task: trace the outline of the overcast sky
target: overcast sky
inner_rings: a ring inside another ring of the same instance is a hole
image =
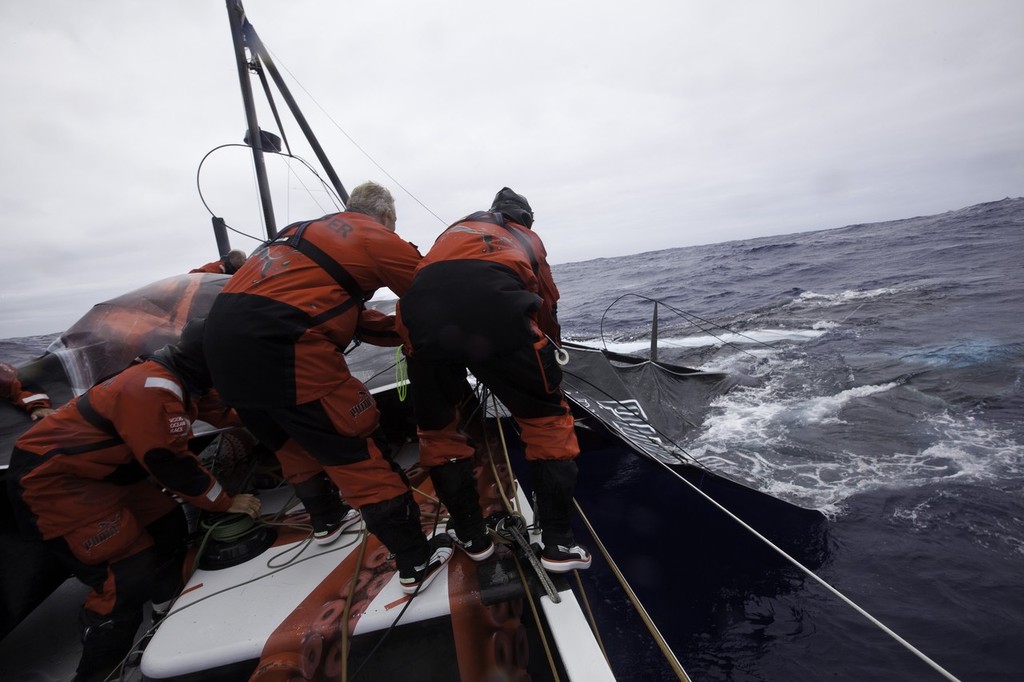
[[[386,184],[397,197],[399,233],[426,251],[445,223],[487,206],[504,184],[529,197],[552,264],[924,215],[1024,194],[1024,3],[1019,0],[750,1],[694,0],[573,1],[387,0],[246,0],[247,14],[276,59],[348,190],[368,178]],[[245,125],[224,0],[33,0],[0,2],[0,122],[5,142],[0,164],[5,274],[0,292],[0,338],[55,332],[68,327],[94,303],[216,259],[216,243],[195,182],[200,161],[216,146],[241,142]],[[200,176],[205,202],[235,228],[262,235],[250,154],[230,146],[210,155]],[[270,160],[279,226],[335,210],[304,174],[277,158]],[[316,162],[289,119],[285,130],[297,156]],[[251,252],[257,242],[233,235],[232,245]],[[263,129],[276,129],[265,107],[259,115]]]

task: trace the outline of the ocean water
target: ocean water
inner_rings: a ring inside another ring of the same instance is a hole
[[[824,581],[958,679],[986,681],[1024,679],[1024,211],[1024,199],[1009,199],[934,216],[557,265],[553,270],[563,297],[558,310],[565,338],[622,351],[649,353],[654,299],[658,301],[660,361],[756,377],[756,385],[739,387],[713,401],[707,418],[679,446],[707,467],[798,506],[822,512],[821,546],[800,557]],[[944,676],[831,591],[759,546],[760,541],[739,527],[726,536],[673,513],[674,483],[656,471],[625,465],[613,474],[643,487],[646,500],[607,491],[607,503],[650,531],[650,542],[677,541],[680,564],[649,567],[679,597],[646,604],[694,680],[940,680]],[[17,362],[42,353],[52,336],[0,340],[0,357]],[[651,646],[635,653],[636,665],[615,671],[625,680],[675,679],[647,661],[658,656]],[[581,476],[604,475],[594,465]]]
[[[959,680],[1024,680],[1024,199],[1007,199],[934,216],[574,263],[553,268],[562,296],[559,311],[564,337],[617,350],[649,353],[653,302],[658,299],[659,360],[676,364],[748,374],[761,379],[758,386],[737,388],[716,400],[705,422],[679,445],[710,469],[825,516],[824,551],[815,557],[814,573]],[[705,592],[702,604],[649,605],[666,622],[685,622],[685,628],[661,627],[689,673],[696,680],[937,680],[945,677],[820,584],[784,562],[755,565],[742,552],[729,556],[731,578],[686,576],[693,589]],[[671,499],[673,483],[653,472],[644,483],[649,496]],[[646,516],[669,538],[670,505]],[[707,550],[696,541],[679,547],[681,560],[698,560]],[[619,674],[634,679],[672,679],[648,670]],[[625,514],[640,500],[616,499]]]

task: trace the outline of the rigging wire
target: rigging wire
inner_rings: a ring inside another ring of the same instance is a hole
[[[300,162],[321,184],[332,201],[336,210],[343,210],[343,204],[334,189],[315,169],[311,164],[301,157],[292,154],[270,150],[264,150],[264,154],[271,154]],[[196,171],[196,184],[201,203],[211,216],[218,215],[210,206],[203,193],[201,182],[201,174],[204,164],[213,153],[226,148],[236,147],[250,150],[250,146],[240,143],[227,143],[217,146],[208,151],[201,160]],[[316,196],[314,191],[308,187],[302,179],[292,168],[290,163],[285,163],[289,173],[299,182],[305,192],[322,211],[324,210]],[[255,236],[225,223],[225,227],[235,233],[261,243],[266,242],[264,238]],[[260,211],[260,219],[262,225],[263,217]]]
[[[775,348],[772,345],[700,317],[692,313],[680,310],[662,300],[649,297],[639,294],[631,292],[621,295],[611,302],[602,315],[600,326],[600,334],[605,350],[608,350],[604,335],[604,324],[606,316],[613,306],[624,298],[632,296],[664,307],[675,313],[684,320],[692,324],[704,333],[717,339],[724,345],[728,346],[739,352],[755,357],[754,355],[716,334],[710,329],[718,329],[743,338],[769,348]],[[700,326],[695,320],[707,325],[707,328]]]
[[[669,467],[665,463],[658,461],[668,471],[757,538],[795,567],[817,582],[895,640],[937,672],[953,682],[959,682],[958,679],[879,620],[775,544],[728,509],[680,474]]]
[[[283,68],[314,104],[327,118],[368,160],[426,211],[444,225],[448,226],[448,222],[441,218],[391,174],[366,151],[330,114],[305,87],[278,56],[267,47],[267,51],[273,56],[275,62]]]

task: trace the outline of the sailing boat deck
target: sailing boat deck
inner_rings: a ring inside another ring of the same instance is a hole
[[[414,596],[403,594],[387,550],[359,524],[329,547],[310,543],[308,531],[295,528],[307,519],[300,506],[280,518],[280,531],[274,544],[241,564],[219,570],[197,569],[144,652],[140,669],[148,681],[204,673],[211,678],[252,671],[251,680],[277,679],[285,670],[307,679],[337,679],[343,667],[378,669],[400,659],[403,679],[409,679],[410,667],[419,667],[416,680],[485,679],[496,674],[515,677],[537,672],[528,630],[540,631],[526,606],[518,572],[509,550],[499,550],[494,559],[477,564],[459,551],[429,588]],[[574,595],[564,584],[557,604],[544,594],[536,599],[569,679],[589,680],[614,679]],[[425,532],[445,532],[436,502],[426,473],[416,468],[416,445],[408,444],[395,459],[406,464],[419,501]],[[291,497],[290,490],[263,492],[265,519],[284,509]],[[529,525],[533,518],[523,492],[517,488],[514,499]],[[482,490],[494,489],[486,467],[480,471]],[[388,639],[401,648],[389,647]]]

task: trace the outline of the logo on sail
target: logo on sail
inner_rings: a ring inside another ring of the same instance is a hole
[[[625,438],[648,452],[651,447],[656,452],[666,450],[665,444],[655,429],[651,426],[643,409],[639,402],[634,399],[615,401],[597,401],[597,406],[605,412],[608,419],[607,423],[616,431]]]

